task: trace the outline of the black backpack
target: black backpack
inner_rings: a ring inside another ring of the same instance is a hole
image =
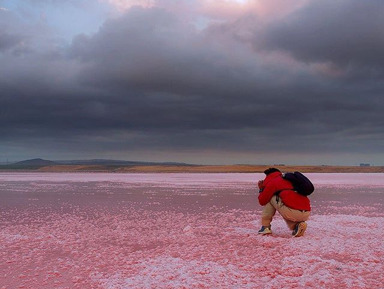
[[[307,196],[313,193],[314,189],[314,186],[310,180],[305,176],[301,173],[297,171],[293,172],[295,173],[287,173],[283,174],[283,178],[291,182],[293,186],[295,191],[302,195]]]

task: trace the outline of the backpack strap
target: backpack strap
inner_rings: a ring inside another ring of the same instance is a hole
[[[274,195],[279,196],[279,194],[284,190],[279,190],[275,192]]]
[[[283,191],[288,190],[295,191],[295,189],[293,188],[284,188],[286,189],[282,189],[275,192],[274,195],[279,196],[279,194]]]
[[[278,203],[280,199],[280,196],[279,195],[282,191],[283,190],[279,190],[274,193],[274,194],[276,197],[276,202]]]

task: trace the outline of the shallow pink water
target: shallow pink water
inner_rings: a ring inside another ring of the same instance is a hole
[[[312,197],[313,212],[305,237],[292,238],[282,219],[277,216],[273,221],[273,236],[257,236],[261,208],[257,203],[255,185],[262,174],[26,174],[0,173],[0,288],[174,288],[359,288],[380,289],[384,287],[383,267],[384,253],[384,174],[309,174],[317,189]]]

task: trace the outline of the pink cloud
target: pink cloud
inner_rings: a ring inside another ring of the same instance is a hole
[[[159,7],[177,13],[177,14],[201,16],[207,17],[213,19],[219,19],[223,20],[228,19],[233,19],[249,13],[255,14],[262,19],[278,18],[290,13],[301,7],[310,0],[205,0],[183,1],[155,0],[99,0],[108,3],[120,11],[124,11],[134,6],[149,7]]]
[[[293,12],[294,11],[303,6],[310,0],[263,0],[257,1],[259,0],[253,0],[252,3],[252,9],[254,9],[259,17],[265,19],[282,17]]]
[[[345,75],[346,75],[346,71],[340,67],[333,64],[334,63],[328,62],[323,62],[321,63],[315,63],[310,66],[312,70],[316,73],[332,78],[337,77],[341,77]]]
[[[117,10],[122,11],[123,11],[130,8],[134,6],[149,7],[155,6],[156,2],[156,0],[101,0],[99,1],[105,2],[116,8]]]

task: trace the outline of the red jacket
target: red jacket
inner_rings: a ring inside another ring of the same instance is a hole
[[[274,172],[267,175],[263,182],[259,186],[261,191],[258,197],[259,203],[263,206],[267,204],[271,199],[274,194],[278,191],[280,191],[279,196],[282,201],[287,207],[298,210],[302,210],[311,211],[310,202],[308,197],[301,195],[293,190],[293,186],[289,181],[282,178],[282,174],[279,172]]]

